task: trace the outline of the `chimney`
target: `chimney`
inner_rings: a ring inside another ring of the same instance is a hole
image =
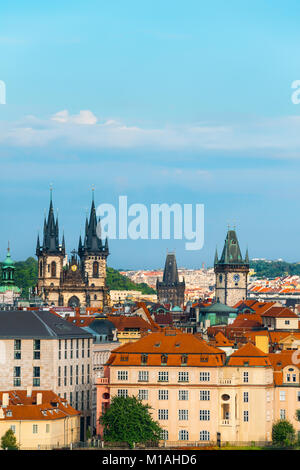
[[[31,397],[32,391],[32,387],[28,386],[27,388],[27,392],[26,396],[29,397]]]
[[[3,393],[2,396],[2,406],[3,408],[8,406],[9,404],[9,393]]]
[[[42,393],[38,392],[40,393],[37,393],[36,399],[36,403],[37,405],[41,405],[42,403]]]

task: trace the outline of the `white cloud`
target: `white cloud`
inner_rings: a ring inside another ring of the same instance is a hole
[[[53,115],[51,119],[58,122],[63,123],[71,123],[87,125],[92,125],[96,124],[98,120],[96,116],[89,110],[81,110],[78,115],[70,115],[68,111],[66,110],[62,110]]]
[[[168,126],[160,128],[145,128],[127,125],[123,122],[112,118],[104,120],[99,118],[90,110],[82,110],[77,114],[70,114],[68,110],[61,110],[48,119],[40,119],[34,116],[26,116],[23,120],[16,122],[0,121],[0,143],[16,147],[45,147],[49,145],[58,143],[63,148],[81,148],[107,149],[122,148],[126,149],[143,148],[150,148],[162,150],[187,150],[209,152],[229,152],[233,155],[263,155],[267,157],[276,158],[283,157],[300,158],[300,117],[296,116],[268,119],[258,119],[252,121],[226,124],[222,123],[211,124],[205,122],[188,125],[176,126]]]

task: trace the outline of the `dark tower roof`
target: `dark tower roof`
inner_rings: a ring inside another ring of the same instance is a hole
[[[41,247],[38,235],[36,251],[37,257],[42,253],[40,252],[45,252],[51,254],[64,254],[59,244],[59,232],[58,217],[55,222],[54,213],[52,199],[52,195],[51,195],[48,215],[48,219],[44,221],[43,245]]]
[[[163,283],[168,284],[174,284],[179,282],[178,272],[177,267],[176,258],[174,253],[168,253],[166,259],[163,276]]]
[[[92,202],[89,221],[86,220],[84,241],[83,244],[80,235],[78,250],[79,255],[81,256],[85,254],[94,254],[92,255],[104,254],[108,255],[108,242],[106,241],[104,247],[100,236],[98,236],[97,229],[97,224],[101,222],[97,222],[96,211],[94,202],[93,198]]]
[[[242,257],[241,252],[239,244],[235,230],[228,229],[227,235],[225,241],[224,246],[221,257],[218,261],[217,251],[216,254],[214,263],[215,265],[226,264],[231,264],[235,265],[237,264],[241,265],[245,265],[249,264],[248,251],[247,249],[245,260]]]

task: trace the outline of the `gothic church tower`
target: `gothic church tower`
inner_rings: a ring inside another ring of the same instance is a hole
[[[246,252],[245,259],[243,259],[241,253],[237,237],[235,230],[228,229],[222,254],[220,260],[218,257],[217,250],[215,255],[214,268],[216,279],[215,295],[216,301],[229,306],[234,306],[238,301],[247,299],[247,282],[249,270],[249,262],[248,249]]]

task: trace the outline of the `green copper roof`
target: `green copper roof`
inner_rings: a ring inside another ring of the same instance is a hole
[[[217,253],[216,252],[214,264],[241,264],[241,265],[245,264],[249,264],[248,249],[247,251],[245,261],[242,257],[237,237],[235,230],[230,230],[229,228],[225,241],[224,246],[221,257],[218,261]]]
[[[0,293],[4,293],[8,291],[12,291],[18,293],[22,292],[20,291],[22,290],[18,287],[13,285],[4,285],[0,286]]]
[[[215,303],[207,307],[200,308],[200,312],[211,313],[227,313],[231,312],[232,313],[236,313],[237,311],[238,310],[234,308],[218,302]]]
[[[10,250],[8,247],[7,252],[6,258],[2,266],[2,269],[7,269],[9,267],[15,269],[14,265],[14,261],[11,259]]]

